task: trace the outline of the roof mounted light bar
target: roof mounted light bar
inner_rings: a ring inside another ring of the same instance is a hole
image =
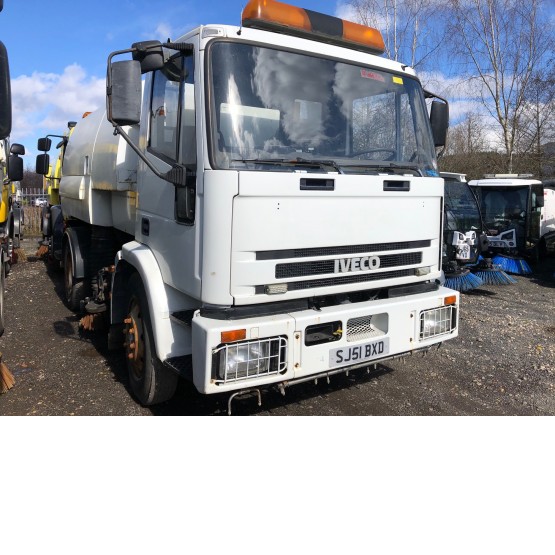
[[[296,35],[302,37],[338,45],[375,54],[383,54],[385,47],[382,35],[379,30],[313,11],[293,6],[273,0],[250,0],[242,12],[242,23],[245,27],[249,27]]]

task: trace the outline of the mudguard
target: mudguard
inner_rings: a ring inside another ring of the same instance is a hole
[[[118,254],[116,266],[112,281],[112,300],[110,308],[111,324],[121,324],[126,315],[128,300],[126,290],[128,279],[132,272],[137,271],[143,283],[148,302],[155,343],[157,357],[162,361],[172,357],[191,354],[191,329],[176,323],[170,317],[171,313],[177,311],[189,308],[191,300],[166,285],[163,281],[159,266],[153,253],[148,247],[135,241],[124,244],[122,249]]]
[[[10,229],[10,236],[13,242],[13,248],[20,248],[20,241],[23,237],[24,214],[23,209],[17,206],[12,206],[12,217]]]
[[[64,244],[65,248],[69,248],[71,253],[73,264],[74,274],[74,278],[78,279],[82,279],[86,277],[86,264],[82,253],[87,251],[90,240],[87,228],[69,227],[64,231]]]

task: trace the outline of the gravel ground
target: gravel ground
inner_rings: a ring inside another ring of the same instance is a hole
[[[425,356],[415,355],[402,361],[387,362],[370,373],[360,370],[332,378],[330,384],[322,380],[288,388],[285,397],[272,390],[263,393],[262,407],[258,407],[255,398],[242,398],[233,403],[233,414],[241,415],[554,415],[555,409],[555,259],[549,259],[536,268],[532,276],[518,276],[518,284],[502,287],[483,287],[461,296],[460,336]],[[6,331],[0,342],[3,359],[16,378],[16,387],[0,397],[0,415],[219,415],[227,413],[227,396],[201,396],[188,384],[181,382],[174,399],[159,406],[142,408],[131,397],[121,354],[107,352],[105,335],[79,332],[77,317],[65,307],[61,299],[62,275],[35,256],[36,239],[25,239],[23,247],[25,253],[6,280]]]

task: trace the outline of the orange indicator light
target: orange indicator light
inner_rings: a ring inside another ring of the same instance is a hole
[[[246,339],[246,329],[240,329],[236,330],[232,330],[221,332],[221,343],[228,343]]]

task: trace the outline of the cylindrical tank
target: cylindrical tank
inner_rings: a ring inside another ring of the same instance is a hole
[[[93,225],[117,227],[128,232],[133,232],[135,213],[133,199],[135,195],[138,158],[122,137],[114,134],[114,127],[107,121],[105,110],[97,110],[80,120],[73,132],[66,148],[60,185],[60,194],[62,206],[65,217],[72,217]],[[138,127],[125,128],[137,143]]]

